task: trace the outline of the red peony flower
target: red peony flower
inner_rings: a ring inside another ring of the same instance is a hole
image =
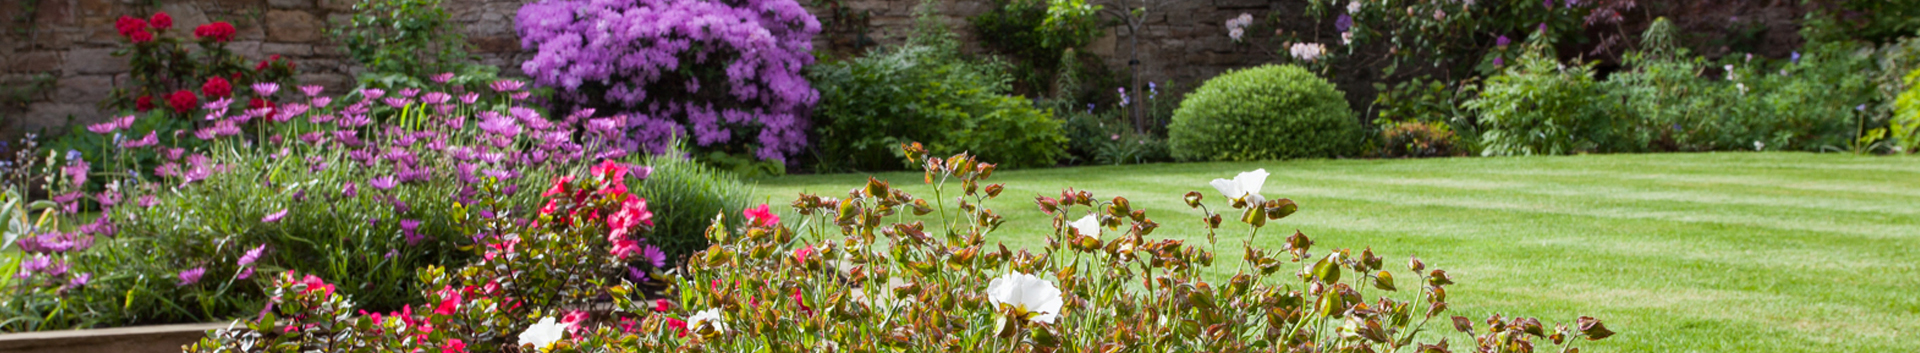
[[[236,30],[232,24],[223,21],[221,22],[214,22],[196,27],[193,34],[198,38],[205,40],[209,39],[218,42],[226,42],[231,41]]]
[[[232,90],[230,82],[227,79],[216,76],[208,79],[203,85],[201,89],[202,94],[210,99],[215,98],[224,98],[230,95]]]
[[[140,112],[144,112],[149,111],[154,108],[153,101],[153,97],[150,95],[146,95],[140,97],[136,99],[136,110]]]
[[[147,20],[129,16],[123,16],[115,22],[114,26],[118,33],[124,36],[131,37],[136,33],[141,32],[145,32],[148,26]]]
[[[132,43],[143,43],[153,41],[155,36],[151,33],[143,30],[141,31],[132,33],[129,37]]]
[[[185,90],[180,90],[175,92],[167,98],[169,105],[178,113],[185,114],[198,106],[198,98],[189,91]]]
[[[160,12],[153,14],[150,20],[152,27],[158,30],[165,30],[169,29],[173,23],[173,18],[168,14],[164,12]]]

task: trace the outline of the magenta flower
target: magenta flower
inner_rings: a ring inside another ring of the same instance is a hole
[[[472,104],[476,102],[479,97],[479,93],[469,92],[468,93],[462,94],[459,99],[463,103],[468,104]]]
[[[521,89],[524,84],[522,81],[507,79],[503,79],[501,80],[497,80],[491,83],[491,88],[497,92],[502,92],[515,91]]]
[[[178,279],[177,286],[186,286],[195,284],[202,278],[206,271],[205,267],[195,267],[195,268],[184,270],[177,274],[179,281]]]
[[[357,195],[357,184],[353,182],[347,182],[342,190],[342,197],[353,197]]]
[[[405,241],[411,246],[417,244],[424,237],[420,237],[417,232],[417,228],[421,225],[422,222],[418,220],[408,219],[404,219],[399,222],[399,224],[403,232]]]
[[[451,100],[452,97],[448,94],[440,92],[431,92],[422,96],[422,102],[429,104],[443,104]]]
[[[278,84],[270,82],[263,82],[250,85],[257,95],[262,96],[270,96],[277,92],[280,87]]]
[[[454,78],[455,74],[450,72],[445,73],[437,74],[430,77],[430,79],[436,83],[444,84],[448,82]]]
[[[267,215],[261,219],[261,222],[266,223],[275,223],[279,221],[287,215],[288,211],[289,210],[284,209]]]
[[[257,261],[259,257],[263,254],[264,249],[266,248],[266,244],[262,244],[254,248],[247,251],[237,260],[236,265],[239,266],[244,267]]]
[[[73,289],[87,285],[90,281],[91,273],[80,273],[69,280],[64,289]]]
[[[317,96],[324,90],[324,86],[314,85],[305,85],[298,88],[307,96]]]
[[[386,92],[383,90],[375,88],[367,88],[360,91],[363,97],[367,100],[376,100],[383,96]]]
[[[396,92],[401,96],[407,98],[412,98],[419,94],[420,89],[416,88],[405,88]]]
[[[381,177],[376,177],[368,181],[369,185],[379,190],[388,190],[394,188],[398,183],[396,179],[392,176],[379,176]]]
[[[652,245],[647,245],[642,248],[641,253],[642,258],[647,260],[656,268],[664,268],[665,264],[666,256],[660,248]]]

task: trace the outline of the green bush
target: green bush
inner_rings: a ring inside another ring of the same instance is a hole
[[[1689,51],[1672,44],[1674,27],[1663,19],[1657,21],[1647,33],[1645,50],[1626,54],[1628,69],[1616,73],[1600,86],[1606,93],[1612,116],[1619,121],[1610,152],[1746,150],[1799,150],[1806,151],[1865,150],[1874,141],[1857,142],[1858,134],[1887,125],[1883,120],[1874,119],[1875,89],[1884,89],[1863,78],[1875,70],[1873,57],[1854,43],[1812,43],[1788,60],[1768,60],[1764,58],[1730,57],[1714,62],[1690,55]]]
[[[676,152],[648,157],[645,163],[653,169],[650,174],[634,193],[647,200],[655,215],[653,232],[647,242],[660,247],[671,260],[706,249],[707,244],[704,232],[718,214],[725,213],[731,214],[747,208],[753,190],[730,173],[714,169],[696,161],[680,158]],[[731,225],[738,225],[738,217],[729,217],[725,220]]]
[[[948,46],[908,44],[852,60],[814,66],[809,69],[809,79],[821,93],[821,101],[814,109],[816,169],[823,171],[871,170],[897,170],[910,166],[895,150],[902,143],[920,141],[936,154],[951,154],[963,151],[1006,162],[1007,167],[1051,166],[1065,154],[1063,146],[1066,140],[1050,110],[1035,109],[1029,99],[1010,95],[1004,65],[997,62],[974,62],[960,59],[957,49]]]
[[[1920,150],[1920,68],[1907,74],[1905,80],[1909,88],[1898,96],[1896,113],[1890,124],[1891,136],[1895,142],[1896,152],[1914,153],[1916,150]]]
[[[1082,48],[1101,35],[1097,13],[1103,7],[1088,4],[1083,0],[997,0],[991,10],[968,19],[981,43],[995,52],[1013,57],[1015,64],[1011,69],[1017,91],[1038,96],[1074,95],[1072,87],[1058,87],[1056,79],[1064,74],[1063,70],[1073,71],[1078,63],[1073,56],[1076,48]]]
[[[1505,155],[1568,154],[1611,148],[1612,134],[1615,130],[1603,106],[1602,93],[1588,65],[1564,65],[1550,58],[1531,53],[1501,74],[1488,79],[1479,96],[1468,101],[1465,106],[1480,114],[1482,155]]]
[[[1299,67],[1266,65],[1261,67],[1231,71],[1211,79],[1186,97],[1175,112],[1169,130],[1170,147],[1174,157],[1183,160],[1251,160],[1353,156],[1360,152],[1364,136],[1341,92],[1325,80]]]

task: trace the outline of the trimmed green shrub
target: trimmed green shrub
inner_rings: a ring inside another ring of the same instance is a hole
[[[1605,101],[1588,65],[1563,65],[1553,59],[1537,54],[1529,54],[1502,74],[1488,79],[1480,95],[1464,105],[1480,114],[1482,155],[1506,155],[1569,154],[1599,150],[1609,141],[1614,130],[1610,119],[1601,107]]]
[[[661,248],[670,259],[669,264],[678,263],[677,259],[707,248],[707,242],[704,232],[718,214],[725,213],[732,214],[747,208],[753,190],[730,173],[714,169],[695,161],[681,158],[679,152],[648,156],[646,164],[653,169],[634,194],[647,200],[654,214],[654,228],[647,242]],[[737,216],[724,219],[730,227],[739,225]]]
[[[852,60],[813,66],[809,71],[809,79],[820,90],[822,99],[814,112],[817,171],[896,170],[910,166],[896,151],[901,143],[921,141],[933,153],[947,155],[964,151],[987,158],[1004,161],[1007,167],[1051,166],[1063,155],[1066,140],[1051,110],[1036,109],[1025,97],[1006,95],[1009,86],[1003,63],[994,62],[972,62],[961,59],[956,49],[942,45],[927,46],[911,44]]]
[[[1267,66],[1232,71],[1209,80],[1186,98],[1175,112],[1169,129],[1170,147],[1175,158],[1183,160],[1253,160],[1353,156],[1360,152],[1364,136],[1341,92],[1327,81],[1297,66]]]
[[[1896,105],[1897,107],[1895,115],[1890,123],[1891,136],[1895,142],[1895,152],[1913,153],[1920,148],[1920,68],[1907,74],[1905,80],[1909,88],[1898,96]]]

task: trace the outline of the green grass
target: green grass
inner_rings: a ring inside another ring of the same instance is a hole
[[[1406,256],[1413,255],[1452,274],[1459,284],[1450,289],[1451,314],[1483,319],[1490,314],[1538,316],[1547,321],[1568,321],[1583,314],[1599,317],[1620,334],[1609,340],[1582,345],[1589,352],[1894,352],[1920,347],[1920,158],[1868,157],[1790,153],[1722,153],[1404,160],[1328,160],[1092,167],[997,172],[991,180],[1009,188],[993,206],[1010,220],[991,240],[1037,249],[1050,226],[1031,201],[1034,194],[1056,195],[1069,186],[1103,197],[1126,196],[1165,227],[1153,235],[1204,243],[1195,212],[1179,202],[1185,191],[1202,191],[1216,208],[1223,199],[1205,183],[1259,167],[1271,172],[1264,195],[1291,198],[1301,204],[1301,212],[1270,226],[1255,242],[1269,249],[1277,248],[1281,233],[1299,229],[1317,241],[1316,249],[1371,246],[1403,274]],[[866,175],[807,175],[759,180],[759,200],[783,206],[802,191],[838,197],[865,181]],[[922,197],[931,197],[918,172],[875,175]],[[1237,242],[1245,233],[1228,233],[1221,240]],[[1215,264],[1216,271],[1230,271],[1234,266]]]

